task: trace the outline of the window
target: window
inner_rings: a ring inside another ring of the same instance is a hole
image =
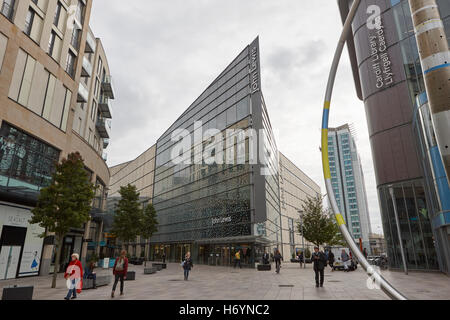
[[[54,164],[59,160],[59,151],[51,146],[34,138],[3,121],[0,130],[0,148],[3,152],[0,152],[0,187],[11,187],[11,190],[23,190],[15,192],[37,192],[42,188],[48,186],[51,182],[52,178],[51,176],[54,170]]]
[[[34,18],[35,14],[35,12],[31,9],[29,9],[26,18],[25,23],[25,27],[24,32],[29,36],[30,36],[32,28]]]
[[[68,57],[67,55],[66,71],[73,79],[75,75],[75,60],[76,58],[74,54],[69,50]]]
[[[99,58],[97,70],[97,74],[100,78],[101,74],[102,68],[103,67],[102,60],[99,56]]]
[[[58,1],[55,13],[53,24],[58,27],[58,24],[59,22],[62,9],[62,6],[60,2]]]
[[[97,104],[94,100],[92,104],[91,115],[91,119],[94,120],[95,120],[95,117],[97,112],[96,108],[97,110]]]
[[[54,47],[55,40],[56,36],[56,33],[53,31],[51,31],[51,33],[49,43],[48,53],[51,55],[52,55]]]
[[[24,33],[28,35],[28,36],[37,43],[41,42],[40,41],[41,34],[43,23],[43,19],[37,15],[35,11],[31,8],[29,8],[26,18],[25,23]]]
[[[1,13],[11,21],[14,13],[14,10],[15,0],[4,0],[1,9]]]
[[[79,49],[81,33],[81,32],[80,28],[79,30],[76,24],[74,24],[73,32],[72,33],[71,44],[75,50],[76,48],[77,52]]]
[[[94,98],[98,100],[99,99],[100,87],[100,81],[97,79],[96,78],[95,85],[94,94]]]
[[[80,23],[82,26],[84,23],[84,18],[85,6],[83,2],[79,0],[77,5],[76,18]]]

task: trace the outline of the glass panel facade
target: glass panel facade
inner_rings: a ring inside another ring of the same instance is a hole
[[[436,255],[424,188],[421,180],[412,181],[393,185],[394,193],[394,202],[392,199],[388,186],[384,186],[379,188],[383,225],[387,246],[387,252],[390,267],[399,269],[403,267],[402,259],[396,220],[393,205],[395,203],[398,214],[398,220],[400,227],[401,237],[406,261],[408,268],[416,270],[425,269],[438,270],[439,268]]]
[[[163,250],[167,250],[166,255],[168,260],[177,261],[181,259],[188,247],[197,263],[220,265],[230,265],[237,251],[241,252],[242,264],[252,265],[255,261],[254,256],[255,252],[264,252],[257,242],[276,243],[280,242],[280,211],[278,169],[278,155],[266,109],[260,92],[251,92],[249,71],[251,58],[248,46],[221,74],[157,141],[153,204],[158,214],[159,224],[158,231],[152,238],[152,255],[156,258],[160,257]],[[249,132],[254,129],[261,129],[254,123],[263,121],[262,130],[266,138],[262,147],[268,161],[263,164],[265,170],[271,173],[258,180],[258,184],[262,183],[264,192],[258,196],[265,199],[255,199],[255,176],[259,176],[259,165],[253,165],[249,152],[256,143],[258,134],[251,136]],[[262,223],[255,224],[253,217],[255,200],[265,202],[267,219]],[[203,139],[206,130],[215,130],[209,139]],[[183,156],[183,162],[179,164],[171,160],[178,156]],[[178,150],[180,141],[187,142],[186,148]],[[179,134],[177,139],[171,139],[176,129]],[[236,130],[231,135],[229,130]],[[215,161],[207,161],[208,157]]]
[[[39,190],[49,185],[52,179],[52,174],[59,157],[59,151],[47,144],[13,127],[7,123],[3,121],[0,131],[0,189],[6,190],[27,197],[37,197]]]

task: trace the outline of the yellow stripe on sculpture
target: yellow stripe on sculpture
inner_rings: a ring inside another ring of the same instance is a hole
[[[339,226],[344,225],[345,225],[345,221],[342,215],[343,214],[336,214],[335,217],[336,215],[336,219]]]
[[[322,129],[322,155],[323,167],[324,175],[325,179],[331,179],[331,174],[329,165],[328,148],[328,129]]]

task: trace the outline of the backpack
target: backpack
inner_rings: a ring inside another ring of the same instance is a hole
[[[117,262],[115,270],[118,271],[123,271],[124,269],[124,264],[125,260],[124,259],[120,259],[120,257]]]

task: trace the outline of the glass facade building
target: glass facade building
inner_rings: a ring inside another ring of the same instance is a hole
[[[273,250],[281,244],[278,152],[261,90],[259,58],[259,42],[256,38],[253,43],[246,47],[222,73],[157,141],[153,196],[153,204],[158,214],[159,224],[158,231],[151,239],[151,258],[159,258],[164,249],[168,261],[179,261],[188,250],[199,263],[214,265],[228,265],[232,263],[235,253],[240,250],[243,265],[252,266],[262,255],[264,249]],[[184,153],[184,162],[176,164],[173,160],[175,148],[187,136],[190,143]],[[203,137],[205,133],[211,132],[211,138],[196,140],[195,136]],[[208,162],[205,154],[214,159],[213,163]],[[226,143],[220,142],[219,135]],[[231,129],[235,130],[233,134],[229,133]],[[259,156],[254,160],[257,151]]]
[[[450,237],[450,218],[447,222],[441,210],[435,203],[442,203],[442,196],[434,186],[435,181],[433,164],[424,156],[423,150],[427,150],[423,137],[420,137],[423,127],[418,127],[417,99],[425,90],[421,66],[408,0],[374,0],[362,2],[352,25],[353,34],[348,40],[348,46],[358,98],[364,100],[375,167],[384,233],[386,238],[390,268],[403,268],[399,241],[402,241],[407,264],[410,269],[427,270],[440,270],[446,273],[450,272]],[[447,40],[450,34],[450,4],[448,0],[436,0],[444,23]],[[371,14],[366,13],[369,5],[377,5],[381,10],[381,30],[371,29],[368,24]],[[352,1],[346,0],[339,0],[339,7],[343,21],[347,15]],[[432,222],[435,216],[444,217],[439,224]],[[398,212],[398,219],[394,218],[394,204]],[[396,226],[400,227],[400,236]]]

